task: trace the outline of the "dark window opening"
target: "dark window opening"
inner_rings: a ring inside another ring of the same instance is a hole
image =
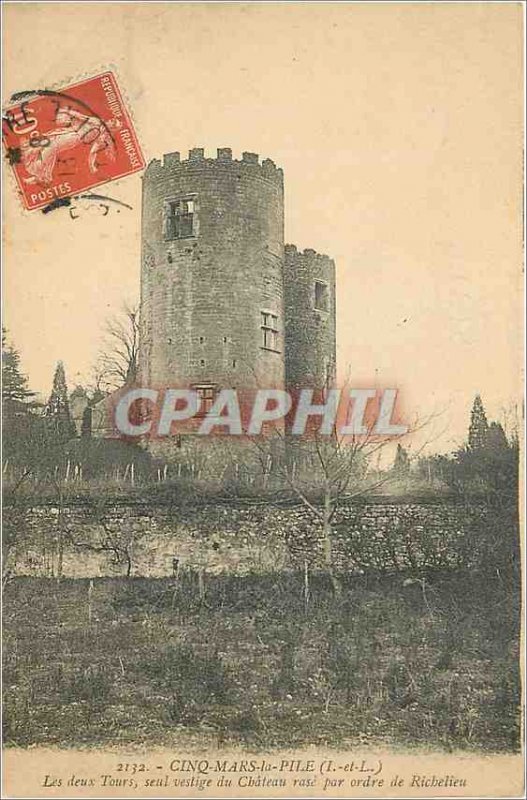
[[[278,351],[278,316],[270,312],[261,312],[262,347],[269,350]]]
[[[327,312],[329,311],[329,295],[328,286],[326,283],[319,281],[315,281],[315,309]]]
[[[236,367],[236,360],[233,360],[232,362],[232,366],[235,367]]]
[[[169,239],[176,239],[187,238],[193,236],[194,228],[195,203],[193,199],[172,201],[168,203],[166,215],[166,237]]]
[[[197,394],[200,404],[197,414],[199,416],[207,414],[212,407],[216,397],[217,391],[217,387],[212,384],[204,384],[202,385],[198,385],[193,387]]]
[[[203,366],[205,366],[205,360],[203,359],[200,360],[200,365]]]
[[[204,342],[204,337],[202,336],[199,337],[199,342],[202,343]]]

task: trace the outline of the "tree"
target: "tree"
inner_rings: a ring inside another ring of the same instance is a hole
[[[2,328],[2,397],[4,414],[9,415],[12,413],[25,412],[30,408],[29,402],[36,394],[28,389],[28,384],[27,377],[22,374],[20,366],[20,356],[17,350],[11,345],[7,345],[7,333],[5,328]]]
[[[473,405],[467,443],[454,453],[449,477],[453,488],[461,493],[474,492],[487,499],[488,503],[494,507],[516,503],[519,474],[519,459],[518,444],[514,437],[509,441],[501,424],[495,421],[488,422],[481,398],[478,394]]]
[[[14,347],[6,343],[7,333],[2,328],[2,406],[3,428],[3,452],[4,462],[22,469],[22,473],[16,478],[16,482],[29,476],[35,459],[35,452],[40,452],[43,436],[43,422],[40,413],[41,405],[34,400],[35,393],[29,390],[27,380],[20,369],[20,355]]]
[[[493,421],[488,423],[479,395],[474,401],[467,443],[456,451],[446,462],[448,468],[444,470],[444,479],[456,495],[469,504],[476,498],[479,510],[484,510],[485,514],[479,523],[475,522],[472,533],[467,539],[467,547],[475,553],[480,566],[487,569],[506,571],[512,570],[513,574],[518,574],[520,561],[519,536],[519,447],[518,440],[513,431],[509,441],[501,423]]]
[[[342,593],[334,550],[335,531],[338,527],[338,512],[342,505],[376,490],[393,480],[393,473],[369,472],[369,465],[375,455],[393,440],[374,434],[374,423],[367,425],[367,433],[359,435],[342,435],[335,427],[330,435],[321,434],[316,430],[305,436],[283,436],[278,430],[274,431],[275,436],[282,438],[284,457],[274,461],[272,469],[281,479],[286,491],[303,505],[308,515],[321,534],[324,568],[330,580],[334,597],[337,601]],[[270,442],[260,443],[255,438],[254,443],[262,454],[261,463],[265,462]],[[358,552],[356,562],[359,567],[363,567]]]
[[[95,386],[97,391],[108,393],[134,382],[137,376],[138,367],[139,327],[139,307],[125,304],[119,314],[112,317],[106,322],[103,341],[94,370]]]
[[[64,443],[70,439],[75,437],[76,431],[70,412],[66,379],[63,362],[59,361],[55,370],[52,389],[50,396],[45,408],[44,413],[48,429],[57,442]]]
[[[92,416],[93,412],[91,406],[87,405],[83,412],[81,424],[81,437],[85,438],[87,437],[91,437],[92,433]]]
[[[490,423],[487,438],[487,445],[491,450],[496,451],[507,449],[509,447],[509,443],[503,427],[500,423],[494,421]]]
[[[486,446],[488,438],[489,428],[486,415],[480,395],[479,394],[475,397],[471,413],[471,417],[468,435],[468,448],[471,450],[477,450]]]
[[[398,443],[394,462],[393,471],[399,477],[407,477],[410,471],[410,460],[408,452],[400,443]]]

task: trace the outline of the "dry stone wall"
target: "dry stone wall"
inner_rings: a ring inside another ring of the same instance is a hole
[[[7,507],[4,511],[4,526],[15,530],[15,545],[9,549],[7,568],[19,575],[56,575],[60,561],[63,575],[67,577],[113,576],[126,574],[128,556],[131,576],[171,576],[176,558],[180,568],[237,574],[304,569],[324,569],[323,532],[303,506],[212,504],[193,507],[128,503],[76,504],[59,510],[55,505],[42,505],[21,509]],[[343,506],[335,519],[332,540],[334,565],[343,572],[390,571],[420,571],[426,568],[450,568],[468,565],[473,555],[474,531],[486,521],[483,508],[452,503],[409,503],[371,502]]]

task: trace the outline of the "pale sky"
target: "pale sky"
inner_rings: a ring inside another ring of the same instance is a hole
[[[4,102],[13,92],[36,88],[59,88],[112,67],[126,96],[147,161],[166,152],[201,146],[213,157],[217,147],[231,147],[238,158],[245,149],[273,159],[285,171],[286,241],[327,253],[337,261],[338,373],[359,386],[396,386],[403,394],[409,418],[441,412],[425,433],[433,449],[451,449],[465,437],[472,397],[479,391],[491,418],[517,401],[521,391],[522,307],[522,9],[520,4],[117,4],[59,4],[4,5]],[[139,294],[140,175],[107,184],[106,193],[134,206],[118,215],[86,214],[74,221],[63,208],[48,215],[22,210],[4,158],[5,229],[4,318],[33,389],[48,395],[56,360],[64,360],[69,387],[88,382],[105,318]]]

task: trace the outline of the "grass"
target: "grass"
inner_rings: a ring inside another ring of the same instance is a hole
[[[218,744],[266,749],[307,745],[426,745],[433,748],[514,751],[519,749],[518,590],[498,575],[441,574],[425,585],[414,583],[404,586],[401,577],[366,577],[344,580],[342,600],[336,605],[324,575],[311,577],[310,605],[305,606],[302,575],[206,576],[204,597],[196,574],[184,572],[178,585],[168,579],[95,579],[91,593],[87,580],[13,579],[4,595],[4,741],[14,746],[49,745],[172,744],[187,735]]]

